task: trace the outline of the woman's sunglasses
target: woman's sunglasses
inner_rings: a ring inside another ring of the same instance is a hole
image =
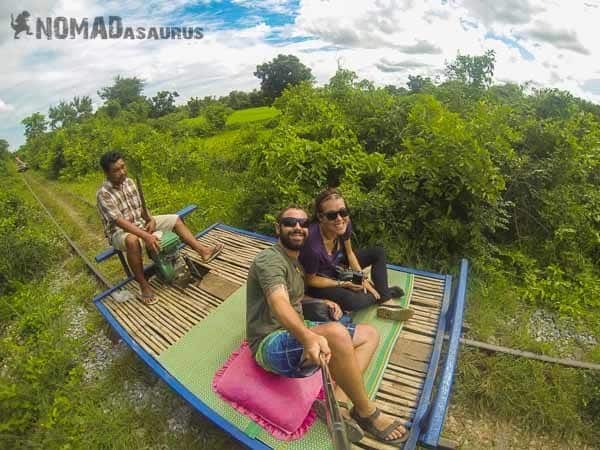
[[[286,227],[295,227],[297,223],[302,228],[308,228],[309,224],[309,220],[305,218],[284,217],[280,219],[280,224]]]
[[[321,214],[327,219],[327,220],[332,221],[336,220],[338,213],[341,218],[345,218],[349,215],[349,211],[346,207],[341,209],[336,211],[328,211]]]

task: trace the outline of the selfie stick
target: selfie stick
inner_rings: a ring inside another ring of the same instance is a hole
[[[320,354],[321,364],[321,369],[324,391],[325,391],[326,413],[327,424],[332,441],[334,450],[350,450],[350,444],[346,432],[345,424],[338,404],[334,394],[334,384],[326,361],[323,353]]]

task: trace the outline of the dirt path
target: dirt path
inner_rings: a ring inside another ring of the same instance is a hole
[[[67,217],[71,225],[77,228],[80,235],[86,238],[77,240],[88,250],[94,250],[99,251],[107,246],[99,218],[96,224],[92,224],[85,216],[81,208],[75,207],[72,200],[68,199],[68,195],[58,189],[50,183],[45,181],[43,186],[38,179],[30,174],[26,174],[25,177],[37,195],[43,198],[48,207],[59,209],[62,215]]]

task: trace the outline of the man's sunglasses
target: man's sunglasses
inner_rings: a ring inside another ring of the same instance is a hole
[[[292,228],[296,226],[296,224],[300,225],[300,227],[304,228],[308,228],[309,224],[309,220],[305,218],[283,217],[280,220],[280,224],[286,227],[290,227]]]
[[[336,220],[338,214],[343,218],[347,217],[349,215],[349,211],[346,207],[336,211],[328,211],[321,214],[327,219],[327,220],[332,221]]]

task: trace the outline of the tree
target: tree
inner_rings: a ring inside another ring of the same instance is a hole
[[[9,145],[8,141],[4,139],[0,139],[0,159],[2,159],[6,158],[9,154]]]
[[[231,113],[231,109],[220,103],[216,102],[204,108],[204,114],[208,123],[212,129],[216,131],[224,129],[226,124],[227,116]]]
[[[261,90],[253,89],[248,95],[249,102],[251,107],[258,107],[263,106],[267,104],[267,100],[264,96]]]
[[[560,90],[555,88],[534,89],[534,95],[531,97],[538,116],[544,119],[552,118],[565,120],[574,114],[576,107],[575,99],[569,92]]]
[[[303,81],[311,82],[314,80],[310,68],[301,63],[299,59],[293,55],[284,55],[280,54],[270,62],[258,65],[254,75],[261,80],[261,90],[264,96],[271,102],[275,100],[283,91],[289,85],[295,85]]]
[[[60,127],[68,126],[82,119],[91,115],[93,110],[90,96],[82,96],[84,97],[75,96],[72,101],[68,103],[62,99],[58,105],[49,108],[48,116],[50,120],[50,126],[53,130]]]
[[[150,117],[157,118],[166,115],[170,113],[175,112],[176,108],[175,103],[175,98],[179,96],[178,92],[174,91],[173,92],[165,91],[160,91],[150,100]]]
[[[449,80],[457,80],[475,88],[485,88],[489,87],[492,81],[493,77],[495,61],[495,54],[494,50],[487,50],[484,55],[477,56],[463,55],[458,54],[454,62],[446,64],[445,73]]]
[[[25,134],[27,141],[38,136],[45,132],[47,127],[47,123],[43,114],[37,112],[23,119],[21,123],[25,126]]]
[[[384,86],[384,89],[391,94],[396,96],[405,95],[408,93],[407,89],[403,87],[398,87],[394,85],[390,84]]]
[[[143,98],[142,94],[144,83],[144,81],[136,77],[130,78],[125,78],[118,75],[114,79],[114,84],[109,87],[105,87],[98,91],[98,95],[105,100],[105,104],[112,100],[117,101],[120,105],[123,108],[135,101]]]
[[[244,109],[250,107],[250,103],[249,94],[245,92],[241,91],[234,90],[229,93],[227,97],[220,98],[220,102],[221,101],[231,108],[235,110]]]
[[[4,139],[0,139],[0,173],[1,173],[5,172],[6,168],[6,161],[8,160],[9,156],[9,142]],[[2,276],[0,276],[0,293],[2,289],[2,287],[1,289],[2,283]]]
[[[333,92],[346,92],[348,89],[353,87],[358,78],[357,74],[353,71],[339,67],[334,75],[330,80],[327,88]]]
[[[434,85],[430,77],[423,77],[420,75],[415,76],[409,75],[409,81],[406,83],[411,93],[418,93],[433,87]]]
[[[103,107],[100,109],[105,111],[108,116],[108,117],[113,118],[117,117],[120,113],[122,109],[120,103],[116,100],[114,99],[110,99],[112,100],[107,101]]]
[[[92,114],[93,111],[91,98],[88,96],[78,97],[80,96],[75,96],[72,101],[71,104],[76,111],[78,120],[88,117]]]
[[[56,106],[49,108],[48,116],[50,120],[50,127],[53,129],[63,126],[67,126],[73,123],[77,118],[77,111],[73,105],[64,101],[60,101],[60,103]]]
[[[208,106],[218,102],[214,96],[206,96],[202,99],[198,97],[191,97],[188,101],[186,105],[188,109],[189,115],[191,118],[199,116],[204,109]]]

